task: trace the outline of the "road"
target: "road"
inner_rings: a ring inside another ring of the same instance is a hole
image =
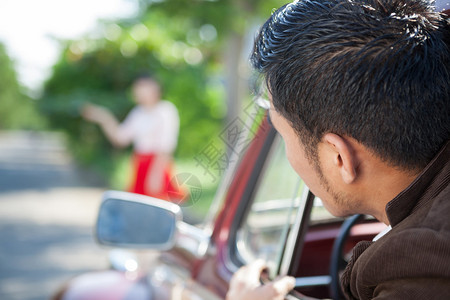
[[[74,165],[64,146],[60,135],[49,133],[10,132],[0,132],[0,300],[38,300],[49,299],[58,288],[75,275],[88,271],[108,268],[107,250],[101,248],[94,242],[92,231],[101,194],[106,189],[92,183],[94,178],[80,173]]]

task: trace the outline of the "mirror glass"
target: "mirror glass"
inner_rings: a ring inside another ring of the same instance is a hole
[[[97,239],[102,244],[119,247],[136,248],[170,249],[174,243],[174,237],[176,229],[177,215],[175,212],[163,207],[146,203],[132,201],[119,199],[105,199],[100,208],[97,223]]]

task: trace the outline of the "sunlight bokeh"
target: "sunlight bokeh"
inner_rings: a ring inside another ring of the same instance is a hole
[[[0,42],[4,43],[10,56],[14,59],[20,83],[32,91],[38,89],[44,80],[49,76],[50,68],[55,62],[61,50],[60,43],[55,39],[76,39],[88,33],[92,34],[99,19],[107,19],[130,16],[136,13],[136,2],[124,0],[63,0],[42,0],[38,1],[30,0],[0,1]]]

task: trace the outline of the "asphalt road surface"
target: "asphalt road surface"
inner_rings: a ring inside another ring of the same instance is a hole
[[[101,248],[94,242],[92,231],[101,194],[106,189],[92,183],[92,177],[78,171],[67,152],[59,135],[47,133],[11,132],[0,132],[0,300],[35,300],[48,299],[69,279],[84,272],[108,268],[107,250]]]

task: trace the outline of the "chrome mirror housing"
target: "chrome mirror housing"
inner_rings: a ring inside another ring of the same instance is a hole
[[[177,231],[177,224],[182,218],[181,208],[178,205],[162,200],[142,195],[117,191],[108,191],[103,194],[102,202],[98,214],[96,229],[96,237],[98,242],[103,245],[124,248],[168,250],[172,248],[175,244],[175,239]]]

